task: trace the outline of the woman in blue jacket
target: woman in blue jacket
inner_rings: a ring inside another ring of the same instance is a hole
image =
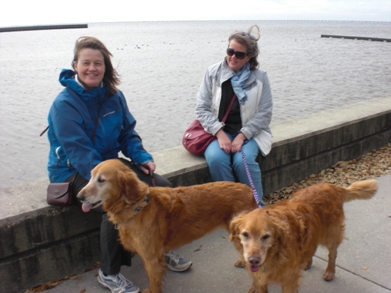
[[[120,82],[119,77],[111,62],[111,54],[102,42],[93,37],[81,37],[76,41],[72,65],[74,70],[62,70],[59,81],[65,87],[55,99],[50,109],[48,119],[49,124],[48,137],[50,144],[48,170],[50,182],[72,182],[74,196],[89,182],[91,170],[102,161],[109,159],[118,158],[120,152],[129,159],[121,158],[121,161],[134,171],[142,181],[151,184],[151,176],[147,175],[155,171],[156,166],[151,155],[144,148],[140,137],[135,130],[136,121],[130,112],[123,94],[117,88]],[[120,265],[130,265],[130,253],[125,251],[119,242],[118,233],[113,224],[109,221],[103,212],[101,228],[101,266],[98,276],[98,281],[113,292],[121,292],[126,293],[139,292],[139,288],[120,274]],[[192,263],[173,252],[169,252],[165,258],[169,268],[175,271],[183,271],[189,269]],[[171,186],[170,182],[162,176],[154,175],[157,186]]]

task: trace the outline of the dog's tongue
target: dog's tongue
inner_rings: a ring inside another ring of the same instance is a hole
[[[250,270],[253,272],[257,272],[259,270],[259,266],[250,266]]]
[[[91,210],[92,206],[93,205],[83,203],[82,206],[83,213],[84,212],[89,212]]]

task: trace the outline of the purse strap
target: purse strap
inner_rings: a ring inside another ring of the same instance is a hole
[[[99,105],[98,114],[95,120],[93,134],[92,132],[91,140],[93,143],[95,135],[96,134],[97,126],[99,119],[100,114],[103,103],[103,102]],[[49,126],[47,126],[40,134],[41,137],[49,128]]]
[[[235,95],[237,94],[234,94],[227,109],[226,110],[224,117],[223,117],[221,122],[225,123],[225,122],[232,107],[234,103],[237,96]]]
[[[98,114],[95,120],[93,133],[92,134],[91,139],[92,143],[94,140],[97,128],[97,126],[103,103],[103,101],[99,104],[98,113]],[[40,134],[39,136],[41,136],[48,130],[50,126],[47,126]],[[68,90],[69,93],[74,96],[75,94],[72,90]]]
[[[97,128],[97,123],[98,125],[99,118],[101,111],[103,103],[102,101],[99,105],[98,113],[96,118],[95,121],[94,128],[93,132],[91,136],[91,141],[93,142],[94,140]]]

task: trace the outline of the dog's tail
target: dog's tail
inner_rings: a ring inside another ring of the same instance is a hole
[[[356,182],[352,184],[347,188],[346,187],[346,191],[343,196],[343,201],[346,202],[357,199],[368,199],[372,198],[375,194],[378,188],[378,184],[376,180],[364,180],[366,181],[362,181]]]

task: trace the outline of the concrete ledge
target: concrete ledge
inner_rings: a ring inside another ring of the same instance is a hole
[[[368,152],[379,148],[391,142],[391,97],[375,99],[340,108],[309,115],[305,117],[288,121],[271,126],[273,133],[273,148],[267,157],[260,156],[258,160],[261,166],[264,191],[265,197],[272,192],[320,171],[340,161],[353,159]],[[164,175],[172,181],[175,186],[196,184],[210,181],[210,175],[204,159],[187,153],[182,146],[161,151],[153,154],[158,166],[157,172]]]
[[[74,273],[79,273],[99,260],[99,237],[100,213],[85,213],[75,207],[52,207],[47,205],[45,199],[47,179],[10,188],[0,188],[0,197],[2,201],[0,208],[0,271],[3,292],[21,292],[33,286]],[[274,136],[273,150],[266,158],[260,157],[265,196],[274,191],[322,170],[339,161],[352,159],[383,146],[391,142],[391,97],[367,101],[334,110],[326,111],[271,126]],[[187,153],[181,145],[173,148],[161,151],[153,154],[158,166],[157,172],[172,181],[175,186],[197,184],[211,181],[205,160]]]
[[[266,195],[274,191],[298,181],[312,174],[317,173],[339,161],[351,160],[370,151],[380,148],[391,141],[391,98],[383,98],[364,102],[334,110],[330,110],[310,115],[300,119],[283,122],[272,127],[274,138],[273,149],[268,156],[260,161],[263,174],[263,182]]]

